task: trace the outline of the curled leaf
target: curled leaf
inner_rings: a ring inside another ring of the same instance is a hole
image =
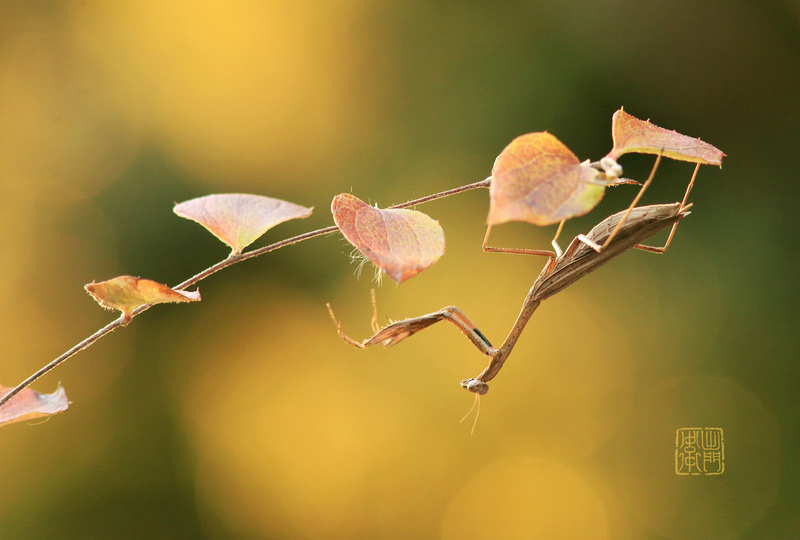
[[[546,132],[536,132],[517,137],[498,155],[493,168],[490,189],[490,209],[487,221],[490,226],[511,221],[523,221],[538,225],[547,225],[587,213],[602,200],[605,184],[599,171],[585,163],[580,163],[578,159],[567,147],[551,134]]]
[[[350,194],[340,194],[333,199],[331,208],[334,220],[346,239],[379,268],[399,284],[435,263],[444,252],[445,246],[444,232],[438,222],[421,212],[405,209],[389,209],[383,210],[372,207]]]
[[[123,324],[127,324],[131,318],[131,312],[138,307],[146,304],[171,303],[197,301],[202,300],[198,289],[192,292],[176,290],[155,281],[129,276],[120,276],[110,280],[97,283],[93,282],[84,286],[86,290],[103,308],[120,310],[123,314]]]
[[[48,416],[67,410],[69,403],[64,388],[60,385],[54,393],[48,394],[42,394],[29,388],[25,388],[0,407],[0,425]],[[6,395],[12,389],[0,386],[0,397]]]
[[[614,147],[608,156],[616,159],[622,154],[631,152],[653,154],[661,154],[672,159],[704,164],[721,165],[722,159],[725,155],[722,151],[699,139],[690,137],[673,131],[658,127],[648,121],[640,120],[627,113],[622,108],[613,114],[612,123],[612,135]]]
[[[260,237],[268,230],[278,224],[288,220],[309,217],[314,208],[308,208],[285,201],[268,197],[246,194],[214,194],[189,200],[176,205],[173,210],[179,216],[198,222],[231,248],[236,255],[241,254],[242,250]]]

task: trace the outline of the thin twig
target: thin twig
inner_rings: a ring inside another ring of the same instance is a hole
[[[395,209],[405,208],[428,202],[466,191],[478,188],[489,188],[492,178],[491,176],[481,181],[469,184],[431,195],[410,201],[405,203],[389,207]]]
[[[223,269],[245,260],[253,258],[286,246],[339,231],[336,225],[305,233],[238,255],[233,254],[174,287],[175,290],[184,290]],[[0,408],[18,393],[77,353],[87,348],[106,335],[123,325],[123,318],[120,317],[77,344],[30,376],[0,398]],[[396,209],[413,206],[470,190],[483,187],[489,187],[491,180],[490,176],[484,180],[427,196],[390,207]],[[132,319],[150,308],[152,304],[145,304],[134,309],[130,314]]]

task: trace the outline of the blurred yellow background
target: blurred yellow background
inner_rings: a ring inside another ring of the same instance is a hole
[[[369,273],[356,280],[348,244],[338,235],[311,240],[235,266],[201,283],[202,304],[157,307],[45,377],[35,388],[50,393],[61,380],[72,402],[70,410],[43,423],[10,425],[0,433],[0,535],[9,539],[162,538],[574,538],[579,539],[798,538],[800,493],[798,390],[798,185],[794,168],[800,122],[800,6],[795,2],[479,2],[70,0],[4,0],[0,5],[0,253],[0,383],[10,387],[116,316],[98,308],[81,286],[127,273],[174,285],[226,256],[228,249],[197,225],[172,215],[172,203],[211,193],[249,192],[316,207],[313,217],[277,226],[258,245],[331,224],[330,199],[344,191],[383,207],[484,179],[501,148],[522,132],[548,130],[583,159],[599,159],[609,151],[611,115],[617,109],[704,140],[728,153],[722,169],[702,168],[691,200],[695,205],[666,255],[627,253],[541,306],[484,400],[474,436],[469,434],[472,417],[459,424],[473,400],[457,383],[482,371],[487,360],[449,325],[438,325],[391,349],[356,350],[341,342],[324,306],[330,301],[347,332],[358,340],[370,334]],[[397,288],[389,279],[376,291],[380,320],[417,316],[455,303],[498,345],[503,340],[543,260],[480,251],[489,194],[481,189],[418,207],[445,228],[448,252],[436,265]],[[726,472],[718,476],[675,475],[675,432],[686,427],[723,427]],[[643,203],[679,201],[694,166],[665,161]],[[512,224],[495,228],[493,245],[546,248],[555,229]],[[619,187],[591,214],[568,224],[564,239],[586,230],[633,199],[635,188]],[[653,157],[624,156],[625,176],[643,180]]]

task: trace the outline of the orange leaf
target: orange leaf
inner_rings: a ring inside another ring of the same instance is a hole
[[[123,314],[123,324],[127,324],[130,320],[132,311],[141,305],[150,304],[198,301],[202,298],[198,290],[193,292],[174,290],[167,286],[154,281],[130,276],[121,276],[99,283],[93,282],[84,286],[88,293],[104,308],[120,310]]]
[[[704,164],[720,165],[725,154],[713,146],[699,139],[690,137],[673,131],[658,127],[648,121],[642,121],[627,113],[622,108],[614,113],[612,121],[612,135],[614,146],[608,156],[616,160],[622,154],[631,152],[653,154],[661,154],[672,159]]]
[[[582,164],[574,154],[554,136],[546,132],[536,132],[517,137],[498,155],[493,168],[490,189],[490,209],[487,223],[493,225],[513,221],[523,221],[538,225],[547,225],[587,213],[601,200],[604,193],[604,184],[600,171],[586,164]]]
[[[444,233],[438,222],[421,212],[404,209],[389,209],[383,210],[372,207],[350,194],[339,194],[332,201],[332,211],[334,220],[346,239],[379,268],[399,284],[432,265],[444,253],[445,245]]]
[[[53,394],[42,394],[29,388],[25,388],[0,407],[0,425],[52,415],[67,410],[69,403],[63,387],[59,385],[58,389]],[[0,386],[0,398],[5,395],[12,389]]]
[[[176,205],[173,210],[179,216],[198,222],[231,248],[236,255],[241,254],[242,250],[261,236],[268,230],[278,224],[288,220],[309,217],[314,208],[307,208],[281,200],[262,196],[245,194],[215,194],[189,200]]]

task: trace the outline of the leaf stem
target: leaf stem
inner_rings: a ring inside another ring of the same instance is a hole
[[[239,262],[256,257],[283,247],[339,231],[335,225],[305,233],[259,248],[238,255],[232,254],[225,259],[209,267],[174,287],[175,290],[184,290],[217,272]],[[124,325],[122,316],[100,329],[59,356],[30,376],[0,398],[0,407],[37,380],[79,352],[87,348],[104,336]],[[490,186],[490,178],[427,196],[390,207],[391,208],[405,208],[428,202],[473,189]],[[135,308],[131,313],[131,320],[151,307],[150,303]]]

